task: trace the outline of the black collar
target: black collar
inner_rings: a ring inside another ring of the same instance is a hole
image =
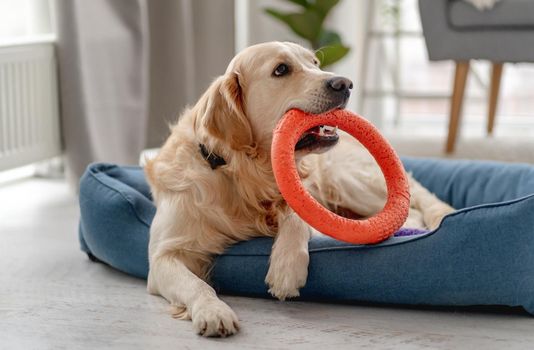
[[[199,144],[200,152],[202,156],[210,165],[211,169],[215,169],[220,166],[225,165],[227,164],[224,158],[214,153],[208,151],[205,145],[203,144]]]

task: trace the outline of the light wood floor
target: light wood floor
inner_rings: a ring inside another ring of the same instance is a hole
[[[190,322],[173,320],[167,313],[167,304],[163,299],[146,294],[144,281],[132,278],[99,264],[92,263],[78,250],[77,235],[78,211],[76,201],[63,181],[32,179],[0,187],[0,349],[231,349],[245,348],[256,349],[345,349],[530,349],[534,343],[534,319],[526,314],[516,313],[446,310],[425,310],[384,307],[337,305],[297,302],[282,302],[235,297],[223,297],[236,311],[241,320],[242,330],[237,336],[225,339],[203,339],[192,333]]]

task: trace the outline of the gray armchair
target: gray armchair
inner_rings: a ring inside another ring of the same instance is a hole
[[[456,67],[453,91],[451,102],[449,129],[446,146],[446,153],[453,153],[460,121],[462,104],[465,84],[469,70],[469,61],[473,59],[482,59],[491,61],[493,65],[489,99],[487,130],[489,136],[493,132],[499,89],[503,66],[504,62],[534,62],[534,0],[501,0],[491,10],[479,11],[471,5],[461,0],[419,0],[419,7],[424,35],[430,60],[452,60],[456,61]]]

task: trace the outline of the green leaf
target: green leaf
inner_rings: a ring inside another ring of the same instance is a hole
[[[328,66],[338,61],[346,55],[350,50],[350,48],[343,45],[344,44],[335,44],[328,46],[323,47],[316,51],[316,57],[320,60],[321,64],[321,68]]]
[[[271,8],[266,8],[265,12],[277,19],[285,23],[298,35],[312,42],[316,41],[320,32],[323,20],[316,12],[310,10],[300,13],[283,13]]]
[[[286,0],[288,1],[303,7],[307,9],[308,8],[310,7],[308,0]]]
[[[338,4],[339,0],[315,0],[313,7],[314,8],[321,14],[323,18],[327,16],[331,9]]]
[[[336,44],[341,44],[341,38],[339,34],[333,31],[327,30],[328,29],[323,29],[320,33],[318,41],[318,47],[322,47],[331,45]]]

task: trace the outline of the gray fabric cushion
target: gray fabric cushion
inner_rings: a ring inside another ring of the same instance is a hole
[[[492,11],[479,12],[471,5],[463,1],[455,2],[448,0],[419,0],[419,7],[421,15],[421,21],[430,60],[443,60],[447,59],[459,60],[482,59],[494,62],[534,62],[534,26],[513,27],[503,25],[499,26],[475,26],[476,22],[470,19],[472,27],[452,27],[449,15],[453,6],[466,6],[461,12],[473,13],[474,16],[486,16],[493,11],[497,11],[498,6],[505,6],[505,2],[516,3],[524,2],[528,7],[534,0],[501,0]],[[522,16],[533,15],[524,12]]]
[[[470,4],[463,1],[454,0],[449,2],[449,9],[448,14],[450,25],[456,29],[475,30],[502,30],[506,29],[525,30],[534,29],[534,0],[500,0],[491,10],[481,11]]]

